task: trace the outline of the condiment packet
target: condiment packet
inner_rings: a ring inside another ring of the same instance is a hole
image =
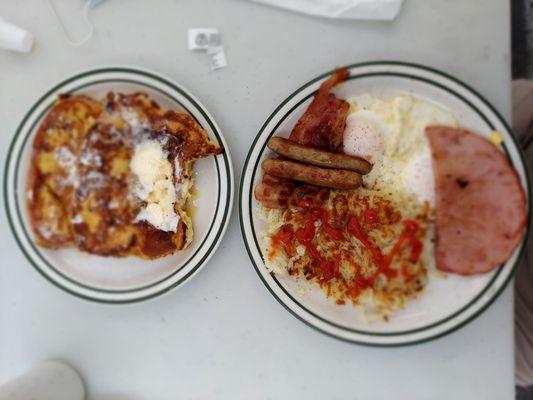
[[[220,35],[217,28],[192,28],[188,30],[188,49],[194,51],[198,50],[202,51],[206,51],[211,70],[215,70],[223,68],[227,66],[227,62],[223,47],[221,43]]]
[[[206,50],[211,47],[215,47],[220,46],[221,42],[219,33],[217,28],[192,28],[188,30],[188,46],[189,50]]]

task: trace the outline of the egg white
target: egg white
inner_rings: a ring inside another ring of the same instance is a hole
[[[403,94],[386,99],[368,93],[349,98],[350,108],[343,140],[344,149],[347,154],[362,157],[373,163],[373,170],[363,178],[367,187],[391,191],[401,191],[407,195],[415,198],[421,203],[428,202],[430,206],[434,206],[435,198],[434,174],[428,140],[425,134],[425,127],[432,125],[440,125],[457,126],[457,121],[451,113],[443,108],[427,101]]]

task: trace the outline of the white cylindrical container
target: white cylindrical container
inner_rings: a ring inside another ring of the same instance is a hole
[[[78,373],[68,365],[59,362],[49,361],[38,365],[27,372],[11,381],[0,386],[0,400],[26,400],[30,399],[39,400],[83,400],[85,397],[85,392],[82,380]]]
[[[34,39],[33,35],[29,32],[23,29],[0,18],[0,48],[8,49],[9,50],[27,53],[31,50],[33,45]]]

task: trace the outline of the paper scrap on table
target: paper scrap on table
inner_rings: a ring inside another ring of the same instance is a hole
[[[311,15],[330,18],[368,20],[393,20],[398,14],[402,6],[403,0],[251,0],[256,2],[286,9]]]
[[[188,30],[188,46],[189,50],[206,50],[210,47],[220,46],[220,36],[217,28],[192,28]]]
[[[223,68],[227,66],[227,62],[224,50],[221,44],[220,35],[217,28],[192,28],[188,30],[188,49],[194,51],[198,50],[202,51],[206,51],[208,58],[211,70],[215,70]]]
[[[207,50],[207,54],[209,59],[209,63],[212,70],[216,70],[227,66],[227,62],[224,51],[222,46],[218,46],[214,47],[209,47]]]

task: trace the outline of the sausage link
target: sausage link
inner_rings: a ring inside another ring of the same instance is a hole
[[[313,166],[287,160],[275,159],[268,159],[262,162],[262,166],[264,173],[277,177],[286,178],[319,186],[341,189],[353,189],[362,186],[362,178],[360,174],[352,171],[341,169],[330,169]]]
[[[285,157],[305,163],[327,168],[335,168],[351,170],[363,175],[369,173],[373,166],[367,161],[361,158],[347,155],[342,153],[335,153],[307,146],[301,145],[281,137],[272,137],[267,144],[271,150]]]

